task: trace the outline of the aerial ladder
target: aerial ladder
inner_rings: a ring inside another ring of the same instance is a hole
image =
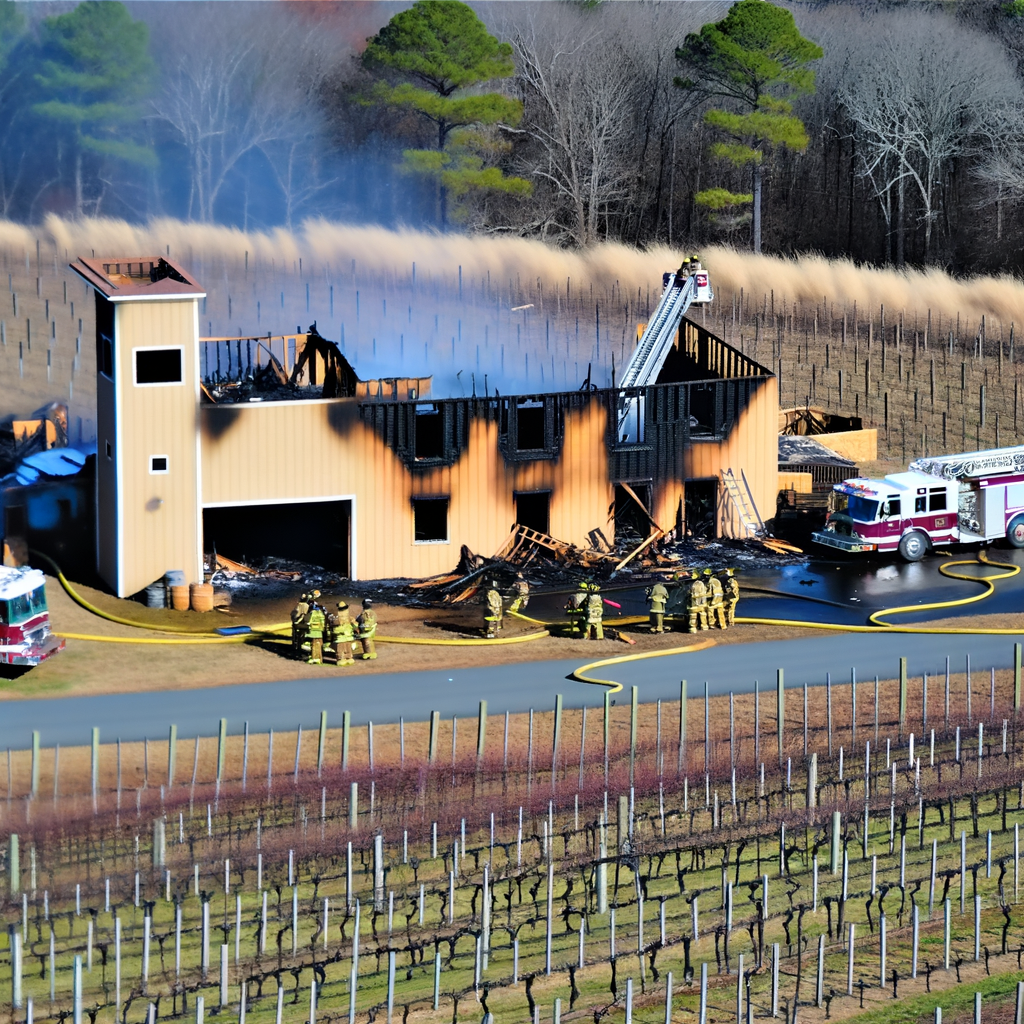
[[[684,260],[678,271],[664,274],[664,292],[654,313],[644,330],[617,386],[621,389],[642,389],[656,382],[674,342],[682,320],[691,304],[702,304],[714,300],[708,276],[697,257]],[[644,439],[644,398],[642,394],[624,395],[619,398],[617,420],[617,439],[623,443],[642,443]]]

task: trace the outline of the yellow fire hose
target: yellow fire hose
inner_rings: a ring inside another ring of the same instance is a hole
[[[938,571],[946,577],[981,584],[984,588],[981,593],[954,600],[881,609],[868,616],[870,624],[861,626],[755,617],[736,617],[735,622],[746,624],[765,624],[837,631],[869,633],[890,632],[929,634],[1002,635],[1020,635],[1024,630],[1018,629],[938,627],[900,625],[884,621],[888,616],[923,611],[957,607],[981,601],[992,595],[995,581],[1012,577],[1020,573],[1021,567],[993,561],[981,550],[977,558],[951,561],[942,564]],[[1006,570],[986,576],[979,576],[952,571],[950,567],[981,564]]]
[[[583,666],[573,671],[572,677],[580,682],[606,686],[612,694],[619,692],[624,688],[621,683],[611,680],[589,677],[588,672],[605,666],[640,660],[686,653],[703,650],[716,645],[716,640],[708,638],[687,646],[623,656],[596,661]]]
[[[1020,567],[992,561],[983,550],[977,558],[951,561],[942,564],[938,571],[948,578],[979,583],[985,589],[980,593],[954,600],[880,609],[869,616],[869,625],[860,626],[774,618],[736,616],[735,623],[756,624],[863,633],[895,632],[927,634],[1016,635],[1024,631],[1015,629],[937,627],[902,625],[885,621],[888,616],[957,607],[982,601],[994,593],[996,581],[1020,574]],[[166,645],[243,643],[255,639],[282,643],[289,642],[279,634],[290,631],[291,623],[273,624],[243,635],[226,637],[215,634],[193,632],[184,627],[158,626],[134,621],[103,611],[78,594],[53,560],[41,555],[53,568],[62,587],[77,604],[101,618],[130,627],[153,631],[188,635],[184,637],[114,637],[75,633],[58,633],[63,638],[113,643],[156,644]],[[374,639],[384,643],[432,646],[496,646],[527,642],[550,636],[550,628],[559,624],[546,622],[512,611],[512,616],[544,628],[535,632],[514,637],[487,639],[456,639],[452,640],[379,636]],[[606,666],[706,649],[716,643],[713,639],[705,638],[693,644],[659,651],[630,654],[589,663],[572,672],[573,677],[581,682],[607,686],[611,692],[620,692],[623,686],[616,681],[590,676],[592,671]],[[986,565],[1004,570],[986,577],[953,571],[952,566]],[[629,616],[614,620],[616,626],[633,625],[646,621],[647,616]]]
[[[108,621],[138,629],[176,634],[186,634],[186,637],[133,638],[63,632],[55,633],[62,638],[111,643],[172,645],[189,644],[220,644],[241,643],[258,639],[281,642],[291,641],[278,635],[291,630],[291,623],[273,624],[254,630],[250,633],[226,637],[213,633],[193,631],[187,628],[138,622],[102,610],[84,598],[73,587],[53,560],[39,552],[32,553],[49,563],[62,587],[72,600],[87,611]],[[540,639],[549,635],[548,629],[514,637],[487,639],[460,639],[454,640],[396,637],[377,635],[374,640],[384,643],[438,646],[490,646],[514,644]]]
[[[954,600],[880,609],[869,616],[870,625],[860,626],[758,617],[736,617],[735,622],[741,624],[756,624],[818,629],[842,632],[874,633],[889,632],[928,634],[1011,635],[1020,635],[1024,630],[1014,629],[936,627],[901,625],[883,621],[886,617],[898,614],[957,607],[981,601],[992,595],[995,581],[1012,577],[1020,573],[1021,567],[993,561],[982,550],[977,558],[945,562],[939,568],[939,572],[948,578],[980,583],[984,588],[981,593]],[[714,640],[705,640],[690,646],[623,656],[589,663],[575,670],[572,675],[577,681],[607,686],[613,693],[622,691],[622,684],[611,680],[589,677],[590,672],[603,666],[701,650],[714,645]],[[1004,570],[984,577],[954,571],[950,567],[977,564],[997,567]],[[634,617],[630,620],[620,619],[616,623],[644,621],[643,617]]]

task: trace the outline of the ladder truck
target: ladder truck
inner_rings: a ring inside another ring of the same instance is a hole
[[[696,256],[684,260],[678,270],[663,274],[663,296],[645,328],[617,385],[620,390],[636,389],[636,393],[630,395],[622,394],[618,402],[617,417],[617,439],[623,443],[642,443],[644,439],[644,398],[642,389],[656,382],[674,342],[682,320],[691,304],[710,303],[714,298],[708,275]]]
[[[1024,445],[989,450],[923,458],[913,461],[906,472],[891,474],[880,480],[854,477],[835,485],[830,500],[830,510],[824,529],[813,534],[813,540],[820,545],[847,552],[897,552],[906,561],[918,561],[935,545],[964,544],[985,544],[1004,539],[1014,548],[1024,548]]]

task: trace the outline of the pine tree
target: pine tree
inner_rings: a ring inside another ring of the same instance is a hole
[[[809,141],[803,122],[792,113],[791,98],[814,92],[814,71],[807,66],[824,55],[821,48],[801,35],[790,12],[763,0],[738,0],[721,22],[705,24],[699,33],[688,35],[675,55],[687,74],[676,79],[677,86],[727,100],[725,105],[707,110],[704,121],[724,138],[712,146],[712,154],[739,168],[752,168],[752,194],[739,194],[717,187],[697,194],[696,201],[707,208],[719,210],[736,205],[753,203],[753,250],[761,252],[761,201],[764,159],[778,145],[802,153]]]
[[[476,85],[512,76],[514,69],[510,45],[493,38],[471,8],[458,0],[419,0],[411,8],[396,15],[368,45],[363,55],[364,66],[383,77],[372,93],[375,102],[416,113],[436,127],[436,146],[430,149],[408,149],[403,154],[405,169],[433,178],[438,184],[439,222],[447,227],[449,197],[457,199],[477,189],[527,195],[532,187],[523,179],[504,175],[492,162],[506,147],[481,129],[502,123],[516,126],[522,115],[522,103],[499,93],[470,91]]]
[[[34,111],[64,134],[73,154],[76,210],[83,214],[85,203],[83,162],[88,155],[101,161],[125,161],[144,166],[153,166],[157,160],[152,150],[127,137],[143,117],[142,101],[151,88],[156,70],[149,53],[149,33],[146,24],[134,20],[123,3],[106,0],[85,0],[68,13],[44,19],[41,28],[42,41],[41,70],[35,77],[40,91],[49,98],[34,105]]]

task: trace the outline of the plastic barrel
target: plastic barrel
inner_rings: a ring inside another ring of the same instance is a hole
[[[192,583],[190,589],[191,607],[193,611],[200,612],[207,612],[212,611],[214,600],[214,588],[212,584],[204,583]]]
[[[188,585],[182,586],[172,585],[170,588],[171,606],[174,610],[185,611],[189,610],[189,603],[190,595]]]
[[[151,584],[145,588],[146,602],[146,607],[151,608],[162,608],[166,607],[167,601],[167,591],[164,583],[162,580]]]

